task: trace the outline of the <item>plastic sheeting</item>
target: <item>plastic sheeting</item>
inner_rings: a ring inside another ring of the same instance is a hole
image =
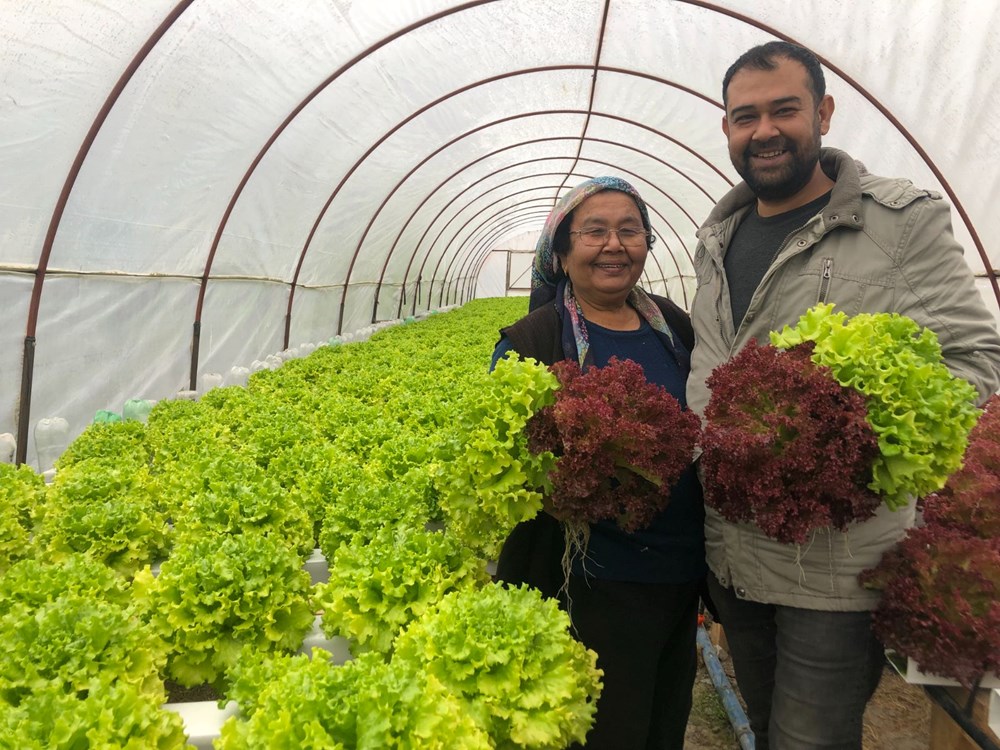
[[[687,304],[694,289],[691,261],[696,227],[735,178],[720,127],[722,74],[738,53],[778,36],[809,45],[827,63],[828,87],[838,103],[827,144],[845,148],[879,174],[903,175],[947,194],[955,205],[955,229],[991,309],[999,309],[990,272],[998,267],[1000,171],[1000,4],[975,0],[845,0],[838,2],[631,0],[471,0],[357,0],[0,0],[0,291],[5,319],[0,329],[0,432],[15,432],[51,415],[68,418],[75,436],[100,408],[120,411],[126,398],[168,398],[207,371],[225,372],[291,346],[507,289],[513,238],[537,231],[557,195],[588,176],[616,173],[634,182],[649,204],[658,241],[643,284]]]

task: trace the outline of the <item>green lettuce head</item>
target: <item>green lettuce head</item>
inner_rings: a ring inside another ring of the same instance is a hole
[[[771,344],[785,350],[807,341],[816,342],[812,358],[816,364],[826,366],[841,385],[855,389],[867,397],[869,422],[878,437],[880,455],[876,458],[869,488],[881,494],[889,508],[897,509],[907,504],[913,496],[921,497],[941,488],[950,474],[959,468],[970,433],[981,411],[975,407],[977,392],[971,384],[952,375],[945,365],[936,333],[897,313],[860,314],[849,318],[843,312],[834,313],[832,304],[820,304],[807,311],[794,327],[771,333]]]

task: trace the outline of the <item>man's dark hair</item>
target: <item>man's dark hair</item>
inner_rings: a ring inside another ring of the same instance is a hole
[[[778,67],[777,59],[788,59],[796,61],[804,66],[808,74],[810,88],[814,98],[814,103],[817,107],[825,94],[825,79],[820,62],[811,51],[798,45],[782,41],[773,41],[752,48],[741,55],[729,68],[724,76],[722,88],[724,104],[728,105],[728,87],[734,75],[741,70],[747,68],[755,70],[771,71]]]

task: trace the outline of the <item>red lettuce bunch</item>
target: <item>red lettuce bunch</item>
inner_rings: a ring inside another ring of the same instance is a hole
[[[913,659],[923,671],[955,679],[968,688],[972,688],[984,673],[1000,671],[1000,540],[969,536],[956,529],[934,524],[909,530],[905,539],[884,555],[877,567],[858,576],[863,585],[883,590],[881,602],[873,617],[875,634],[884,644]]]
[[[707,503],[730,521],[754,523],[768,535],[784,543],[804,543],[814,529],[830,526],[843,530],[851,523],[872,517],[881,499],[867,487],[872,475],[872,464],[879,451],[877,438],[867,421],[864,396],[835,382],[827,369],[811,362],[812,342],[803,343],[784,351],[752,341],[734,358],[714,370],[707,383],[712,393],[707,409],[701,461]]]
[[[950,476],[944,488],[924,499],[923,508],[925,521],[929,524],[943,525],[960,530],[965,534],[987,539],[1000,539],[1000,396],[995,395],[987,402],[984,412],[970,434],[962,468]]]
[[[533,453],[551,451],[557,458],[555,468],[548,474],[553,488],[547,500],[555,516],[584,523],[613,518],[627,532],[644,528],[668,504],[672,486],[691,464],[700,421],[663,387],[647,382],[640,364],[612,357],[605,368],[591,367],[585,374],[572,359],[556,363],[551,368],[561,382],[553,404],[537,412],[527,424],[528,446]]]
[[[863,572],[859,578],[863,585],[883,591],[874,619],[875,634],[886,644],[915,661],[923,671],[953,678],[970,689],[985,672],[1000,673],[1000,397],[993,396],[970,434],[962,468],[950,476],[943,489],[923,499],[924,527],[908,530],[905,540],[884,555],[877,568]]]

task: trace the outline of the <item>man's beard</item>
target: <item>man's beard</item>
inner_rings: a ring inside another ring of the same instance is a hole
[[[805,146],[805,150],[800,152],[798,143],[784,138],[777,138],[762,144],[751,144],[744,150],[739,164],[734,159],[734,167],[756,196],[765,200],[782,200],[792,197],[808,184],[819,160],[820,134],[817,132],[812,140]],[[750,166],[751,156],[755,153],[763,153],[773,150],[786,150],[791,158],[791,163],[778,170],[756,170]]]

